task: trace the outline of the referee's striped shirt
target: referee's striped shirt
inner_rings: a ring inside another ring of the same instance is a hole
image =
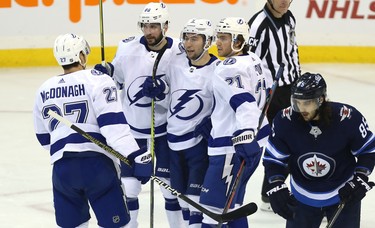
[[[291,84],[300,76],[301,72],[299,61],[298,48],[295,38],[295,29],[296,21],[293,15],[289,10],[280,18],[275,18],[267,7],[266,5],[262,10],[255,14],[249,21],[249,25],[250,39],[249,38],[250,51],[256,53],[262,60],[266,76],[270,76],[274,79],[275,76],[281,62],[285,65],[283,74],[279,81],[279,85],[280,87]]]

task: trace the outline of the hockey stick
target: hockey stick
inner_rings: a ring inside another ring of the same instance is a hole
[[[101,148],[113,155],[131,167],[131,164],[129,160],[124,156],[120,153],[115,150],[104,143],[103,143],[97,139],[81,129],[69,121],[50,109],[48,111],[48,115],[52,116],[54,118],[60,122],[64,124],[77,132],[90,141],[97,145]]]
[[[237,209],[225,214],[218,214],[210,211],[181,193],[174,189],[172,187],[155,176],[151,176],[151,180],[155,181],[155,182],[169,191],[174,195],[180,198],[194,207],[198,210],[215,220],[219,222],[225,222],[233,220],[250,215],[256,212],[258,206],[254,203],[250,203],[243,206]],[[129,162],[129,160],[121,154],[105,144],[96,139],[89,134],[55,112],[49,109],[48,114],[49,115],[77,132],[87,139],[100,147],[109,153],[113,155],[125,163]]]
[[[153,98],[151,102],[151,134],[150,132],[151,140],[150,144],[151,160],[153,169],[152,173],[154,177],[155,175],[155,153],[154,149],[155,139],[155,99]],[[150,228],[154,228],[154,183],[153,180],[150,184]],[[157,71],[157,70],[160,60],[164,53],[167,47],[167,42],[161,49],[158,54],[155,60],[152,71],[152,78],[154,82],[155,83],[156,83],[156,79],[155,79]]]
[[[170,191],[170,192],[194,207],[198,210],[210,217],[216,221],[221,223],[230,221],[235,220],[242,217],[245,217],[254,213],[257,211],[257,206],[256,204],[252,202],[234,210],[230,212],[222,214],[218,214],[211,211],[210,211],[194,201],[184,195],[180,193],[169,185],[161,180],[157,177],[152,175],[151,179],[161,186]]]
[[[283,72],[284,68],[284,64],[282,63],[281,63],[274,80],[270,90],[266,98],[265,105],[262,110],[259,120],[257,129],[258,131],[262,124],[267,112],[274,94],[274,92],[276,89],[278,84],[278,80],[279,80]],[[235,179],[224,208],[223,213],[225,213],[228,211],[236,193],[237,188],[243,174],[245,163],[244,159],[241,163],[240,167]],[[221,225],[219,222],[218,227],[221,227],[222,223]],[[256,135],[254,137],[256,140]]]
[[[105,58],[104,43],[104,34],[103,17],[103,0],[100,0],[99,3],[99,11],[100,29],[100,34],[101,52],[101,56],[102,66],[106,66]]]
[[[327,228],[331,228],[334,224],[341,212],[343,210],[345,206],[345,202],[340,202],[340,203],[334,213],[332,218],[331,219],[328,223],[326,227]]]

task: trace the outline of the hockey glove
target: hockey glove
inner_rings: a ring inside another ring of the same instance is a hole
[[[210,136],[210,132],[212,128],[212,124],[210,116],[205,116],[200,123],[195,127],[194,132],[194,137],[199,137],[197,136],[202,135],[202,137],[208,141],[208,140]]]
[[[293,195],[291,195],[287,186],[283,181],[276,181],[269,184],[266,193],[269,198],[272,209],[275,213],[279,215],[285,219],[293,219],[293,214],[294,214],[293,210],[296,206],[296,200]]]
[[[169,88],[164,80],[157,78],[155,80],[150,76],[146,78],[144,83],[143,84],[142,92],[144,96],[152,98],[157,98],[160,100],[164,99],[165,98],[165,94],[168,93]]]
[[[152,174],[152,169],[153,169],[151,160],[151,156],[150,151],[148,151],[146,147],[142,147],[142,148],[128,155],[128,157],[127,157],[132,164],[134,172],[133,174],[135,178],[137,178],[143,184],[147,183],[149,180]]]
[[[94,69],[99,71],[112,77],[113,77],[114,70],[114,66],[109,62],[106,62],[104,67],[102,64],[96,64],[94,67]]]
[[[340,189],[339,190],[339,196],[341,200],[342,201],[348,203],[356,203],[362,200],[365,196],[367,191],[371,190],[375,184],[374,182],[369,181],[367,176],[363,174],[358,173],[354,175],[353,179],[349,181]]]
[[[234,148],[238,157],[239,157],[241,161],[245,159],[246,166],[257,167],[259,163],[261,155],[261,151],[256,139],[254,139],[255,137],[254,131],[251,129],[246,129],[242,130],[239,130],[234,133],[233,136],[232,140]]]

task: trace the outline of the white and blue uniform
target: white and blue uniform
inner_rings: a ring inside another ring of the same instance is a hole
[[[81,70],[73,73],[56,76],[49,79],[37,90],[33,112],[34,126],[37,139],[44,148],[50,151],[51,161],[53,165],[53,188],[56,218],[58,225],[64,227],[76,227],[90,218],[87,200],[89,200],[95,211],[100,227],[118,227],[123,226],[129,222],[129,218],[119,177],[119,160],[95,144],[91,142],[78,133],[49,116],[48,110],[54,111],[97,139],[107,144],[126,157],[131,153],[139,149],[138,145],[130,133],[130,129],[126,122],[115,84],[109,77],[96,70]],[[112,220],[113,215],[118,215],[117,220]],[[104,210],[96,210],[101,208],[107,208]]]
[[[235,131],[246,129],[252,129],[256,132],[258,128],[259,119],[261,112],[266,100],[266,89],[270,87],[272,82],[268,81],[263,74],[261,60],[255,54],[252,53],[243,55],[230,57],[221,62],[216,68],[213,83],[215,102],[215,106],[211,118],[213,126],[208,144],[208,153],[210,156],[210,162],[202,189],[200,202],[204,204],[218,208],[224,208],[225,203],[234,178],[238,171],[240,165],[240,161],[237,157],[231,140]],[[267,140],[269,132],[268,121],[264,120],[258,132],[257,137],[260,146],[264,146]],[[246,183],[251,176],[243,178],[238,188],[237,200],[232,201],[236,204],[242,204]]]
[[[374,167],[375,155],[375,137],[368,127],[365,119],[360,112],[350,105],[333,102],[328,102],[332,110],[331,120],[329,125],[322,125],[317,124],[313,121],[307,122],[300,118],[300,114],[293,111],[290,107],[283,110],[275,117],[273,127],[263,160],[265,166],[267,178],[278,176],[285,177],[289,166],[291,191],[297,200],[304,204],[314,207],[324,207],[340,203],[340,199],[338,195],[338,190],[345,185],[348,180],[352,179],[355,168],[367,169],[371,173]]]
[[[208,166],[207,141],[201,135],[195,136],[194,131],[197,125],[206,117],[211,115],[214,103],[212,83],[213,73],[219,59],[212,55],[209,61],[204,66],[194,66],[184,52],[174,58],[171,62],[166,74],[166,82],[169,86],[170,101],[168,105],[167,136],[169,146],[171,150],[170,158],[171,164],[170,170],[171,182],[171,186],[178,191],[193,200],[198,202],[205,173]],[[202,219],[202,213],[184,202],[180,201],[184,216],[191,226],[196,226],[200,224]]]
[[[143,95],[142,88],[146,78],[152,76],[153,68],[158,53],[148,48],[147,41],[143,35],[139,37],[131,37],[120,41],[116,55],[112,63],[114,67],[114,73],[113,77],[117,84],[122,90],[121,96],[122,96],[123,107],[126,119],[137,142],[140,147],[146,146],[150,149],[151,129],[151,123],[152,119],[151,106],[152,99]],[[154,142],[154,151],[156,159],[155,175],[162,178],[164,182],[169,183],[170,171],[170,161],[169,150],[167,140],[167,105],[170,99],[167,94],[165,99],[154,102],[154,131],[155,135]],[[126,189],[127,201],[132,219],[132,226],[137,226],[136,221],[139,207],[138,196],[141,191],[141,183],[134,178],[134,170],[128,167],[122,166],[121,173],[121,180],[125,183]],[[160,60],[156,73],[155,78],[164,79],[166,70],[170,61],[178,54],[182,52],[179,46],[179,40],[166,37],[167,43],[167,48]],[[172,220],[176,220],[181,213],[177,198],[161,186],[161,190],[166,201],[165,206],[169,222],[173,224]]]
[[[50,151],[51,159],[52,164],[63,157],[64,152],[74,152],[95,151],[105,154],[118,162],[118,159],[114,157],[70,128],[63,125],[56,120],[50,118],[47,112],[51,110],[56,112],[99,140],[105,142],[115,150],[125,156],[139,149],[135,141],[130,132],[129,126],[126,123],[122,109],[121,102],[118,96],[116,87],[111,79],[107,76],[96,70],[85,70],[69,74],[56,76],[46,81],[38,90],[36,97],[33,115],[36,135],[38,140],[43,147]]]
[[[171,63],[166,75],[166,81],[169,87],[171,101],[169,102],[168,113],[168,121],[167,132],[168,144],[172,151],[171,158],[171,181],[172,187],[185,194],[199,195],[205,172],[208,164],[207,145],[207,141],[200,135],[194,137],[194,129],[204,118],[211,115],[213,109],[214,103],[212,83],[213,73],[219,59],[212,55],[208,63],[203,66],[194,66],[184,53],[175,58]]]
[[[168,109],[168,124],[167,128],[168,136],[168,143],[170,148],[175,151],[182,150],[193,147],[200,142],[203,138],[202,136],[194,137],[193,133],[195,128],[202,120],[205,116],[210,116],[213,109],[213,87],[212,89],[213,73],[215,68],[219,60],[215,56],[211,55],[210,61],[205,66],[194,66],[184,53],[175,57],[167,71],[166,80],[169,86],[170,92],[170,101]]]
[[[151,98],[143,96],[142,91],[142,86],[146,78],[152,75],[153,66],[158,52],[153,51],[148,48],[146,39],[143,37],[131,37],[120,41],[116,55],[112,63],[114,66],[114,78],[117,83],[123,87],[121,97],[122,95],[123,107],[127,121],[131,128],[134,137],[138,139],[143,138],[150,138],[151,114]],[[156,73],[156,77],[159,78],[164,79],[166,69],[168,66],[171,59],[175,58],[176,54],[181,53],[178,39],[167,38],[167,48],[160,60]],[[155,102],[155,137],[166,135],[167,110],[163,104],[159,102]],[[169,98],[167,97],[164,102],[168,102]]]
[[[122,90],[121,94],[125,116],[133,134],[140,146],[148,146],[147,139],[151,138],[151,98],[143,96],[142,87],[146,77],[152,76],[153,66],[158,53],[150,50],[147,45],[147,42],[144,36],[139,37],[131,37],[120,41],[116,55],[112,63],[114,66],[114,73],[113,77]],[[155,138],[156,170],[156,175],[162,177],[169,178],[169,163],[168,148],[166,140],[167,112],[166,104],[169,100],[168,94],[164,100],[155,102],[155,112],[154,116]],[[171,59],[181,52],[179,46],[179,41],[171,38],[167,38],[167,48],[159,62],[156,74],[156,78],[164,79],[166,69]],[[132,176],[132,170],[122,170],[122,176]]]

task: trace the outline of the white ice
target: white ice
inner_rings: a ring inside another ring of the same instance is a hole
[[[51,166],[49,160],[49,153],[38,144],[33,130],[32,115],[32,108],[36,89],[49,77],[61,73],[62,69],[58,67],[51,67],[47,68],[18,68],[12,69],[4,68],[0,69],[0,123],[1,129],[0,145],[1,149],[0,170],[0,227],[15,228],[28,227],[32,228],[47,227],[56,227],[54,216],[51,182]],[[368,121],[371,129],[375,133],[375,114],[374,110],[375,84],[375,64],[302,64],[303,72],[319,72],[324,76],[328,84],[328,95],[331,100],[351,104],[361,111]],[[254,228],[281,228],[285,226],[282,218],[272,213],[259,210],[248,218],[250,226]],[[371,190],[363,201],[361,227],[366,228],[374,227],[375,221],[375,190]],[[245,203],[252,202],[260,203],[260,191],[263,175],[263,166],[259,167],[248,184]],[[150,187],[146,183],[140,196],[140,214],[139,218],[140,228],[149,227]],[[167,228],[168,224],[164,212],[164,204],[159,188],[155,184],[155,205],[154,228]],[[91,213],[90,227],[97,227],[94,214]],[[375,180],[375,176],[373,174],[371,179]],[[320,227],[325,227],[325,223]]]

